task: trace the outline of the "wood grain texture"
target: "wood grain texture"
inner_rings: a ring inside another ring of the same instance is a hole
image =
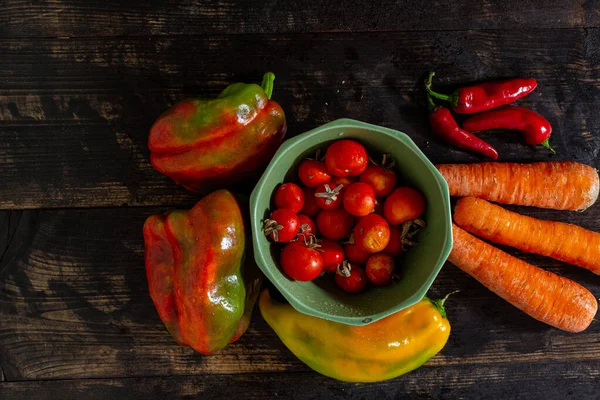
[[[39,400],[54,399],[53,395],[60,393],[60,398],[65,400],[94,399],[142,399],[204,398],[217,399],[238,397],[243,392],[243,398],[266,399],[280,398],[291,399],[363,399],[367,398],[390,399],[407,398],[430,399],[493,399],[538,398],[541,392],[547,394],[544,398],[553,399],[575,398],[590,399],[596,397],[600,362],[596,360],[585,364],[566,363],[560,362],[534,365],[524,364],[489,366],[467,366],[461,369],[437,367],[425,367],[394,380],[370,384],[355,384],[338,382],[312,373],[274,374],[213,375],[127,379],[71,380],[8,383],[0,386],[0,396],[14,400]],[[555,379],[558,374],[563,379]]]
[[[144,267],[141,228],[146,217],[153,213],[162,212],[165,208],[117,208],[113,209],[24,211],[14,234],[12,258],[0,264],[0,364],[8,382],[19,380],[106,378],[182,375],[255,373],[262,375],[281,372],[306,373],[318,377],[288,351],[256,311],[249,330],[240,340],[213,356],[204,356],[175,344],[158,317],[148,293]],[[463,385],[475,379],[470,371],[482,367],[482,371],[498,369],[495,380],[517,363],[529,365],[525,370],[538,372],[556,360],[584,370],[600,360],[600,325],[595,323],[584,333],[573,335],[546,326],[530,318],[492,294],[482,286],[452,265],[445,265],[429,295],[435,298],[458,288],[462,292],[448,300],[447,306],[452,332],[449,342],[442,352],[427,363],[427,368],[413,376],[427,378],[431,367],[440,368],[441,375],[452,376],[454,384]],[[587,271],[564,265],[553,260],[511,251],[528,261],[575,279],[598,296],[600,292],[598,277]],[[582,224],[600,231],[600,219],[585,219],[584,214],[576,214]],[[568,370],[554,375],[556,379],[571,379]],[[419,386],[418,390],[431,390],[431,386]]]
[[[598,167],[600,119],[596,118],[600,103],[600,30],[548,30],[441,32],[414,33],[406,32],[352,34],[250,35],[121,38],[113,40],[97,39],[0,40],[0,53],[5,55],[0,62],[0,153],[0,209],[17,209],[47,207],[91,207],[133,205],[189,204],[197,199],[151,168],[148,160],[147,133],[156,116],[179,99],[190,96],[215,97],[228,83],[257,81],[267,69],[276,72],[274,97],[287,113],[290,137],[340,117],[349,117],[406,131],[434,162],[468,162],[482,159],[450,147],[433,137],[427,124],[421,82],[426,70],[437,70],[436,87],[443,91],[471,82],[511,76],[532,76],[538,79],[539,89],[519,103],[545,115],[555,128],[551,142],[558,155],[526,146],[517,134],[487,133],[480,135],[499,149],[501,161],[576,160]]]
[[[319,32],[330,31],[356,32],[373,31],[418,31],[443,30],[545,28],[597,27],[599,5],[594,1],[522,0],[463,2],[443,0],[432,3],[415,0],[365,2],[360,0],[324,1],[287,1],[283,0],[265,1],[236,0],[224,1],[199,0],[163,1],[132,0],[125,2],[117,0],[45,0],[32,2],[25,0],[10,0],[8,6],[0,8],[0,37],[43,37],[180,35]]]

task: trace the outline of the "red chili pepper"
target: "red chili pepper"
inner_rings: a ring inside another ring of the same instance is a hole
[[[554,152],[549,143],[549,138],[552,132],[552,128],[548,120],[534,111],[526,108],[515,106],[506,106],[481,113],[468,118],[463,122],[462,127],[470,131],[480,131],[496,129],[507,129],[518,130],[522,132],[527,143],[531,145],[541,145]]]
[[[430,124],[434,133],[446,141],[458,147],[485,155],[495,160],[498,158],[498,153],[491,145],[458,126],[449,109],[445,107],[436,106],[433,102],[431,96],[427,95],[430,112],[429,117]]]
[[[461,114],[470,114],[488,110],[511,103],[531,93],[537,87],[537,80],[530,78],[519,78],[500,81],[487,82],[472,86],[457,89],[456,91],[449,95],[438,93],[431,89],[431,83],[434,73],[430,72],[426,86],[428,93],[433,97],[449,103],[454,111]]]

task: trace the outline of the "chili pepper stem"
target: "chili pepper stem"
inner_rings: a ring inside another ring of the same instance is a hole
[[[263,79],[261,86],[266,94],[268,99],[271,99],[274,83],[275,77],[274,73],[270,72],[268,72],[264,74]]]
[[[457,293],[461,291],[459,290],[455,290],[455,291],[448,293],[444,298],[435,300],[430,300],[439,311],[442,316],[447,319],[447,315],[444,306],[445,301],[452,295]]]
[[[549,150],[553,153],[556,153],[554,149],[550,146],[549,142],[549,138],[547,138],[547,139],[540,143],[540,145],[541,145]]]
[[[428,96],[450,103],[452,106],[456,106],[458,102],[458,98],[456,92],[450,95],[447,95],[433,91],[432,88],[432,79],[436,72],[430,72],[425,82],[425,86]],[[431,105],[430,106],[430,110],[432,110]],[[433,102],[432,99],[430,104]]]

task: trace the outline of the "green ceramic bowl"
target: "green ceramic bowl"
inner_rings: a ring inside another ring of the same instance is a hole
[[[253,242],[256,261],[263,272],[296,310],[306,314],[350,325],[364,325],[385,317],[420,301],[426,293],[446,260],[452,247],[450,200],[447,184],[433,165],[406,134],[390,129],[348,119],[340,119],[285,141],[275,155],[252,193],[250,201]],[[296,168],[300,161],[331,142],[343,138],[351,138],[360,141],[369,151],[390,153],[395,160],[399,182],[419,189],[426,196],[427,206],[423,217],[428,225],[416,237],[419,244],[399,257],[398,264],[403,278],[398,283],[384,287],[371,287],[361,294],[347,294],[337,287],[330,276],[320,277],[311,282],[300,282],[289,279],[279,268],[279,246],[271,244],[262,231],[262,221],[268,216],[274,191],[279,184],[289,181],[296,181]]]

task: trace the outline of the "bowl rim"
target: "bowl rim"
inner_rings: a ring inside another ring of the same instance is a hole
[[[298,311],[308,315],[352,326],[363,326],[381,319],[414,305],[423,299],[446,261],[453,246],[451,213],[449,189],[447,183],[435,166],[425,155],[408,135],[400,131],[347,118],[341,118],[325,124],[285,140],[272,158],[250,196],[250,210],[252,237],[252,242],[254,249],[254,258],[259,267],[269,280],[282,294],[289,303]],[[281,158],[286,155],[295,144],[317,135],[323,131],[334,128],[342,127],[363,128],[383,133],[401,141],[422,161],[427,164],[436,179],[437,187],[441,193],[447,222],[444,234],[444,241],[436,262],[436,266],[414,294],[406,300],[384,311],[370,315],[357,317],[326,314],[315,310],[296,298],[293,293],[279,286],[275,281],[271,269],[265,266],[272,263],[279,272],[279,268],[273,261],[264,257],[261,251],[257,251],[260,245],[259,238],[262,233],[261,217],[257,202],[259,195],[267,184],[271,167]]]

